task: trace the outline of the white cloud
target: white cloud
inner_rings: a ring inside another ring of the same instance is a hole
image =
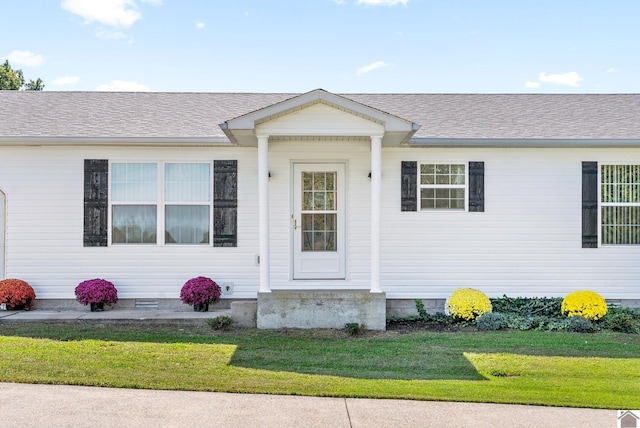
[[[528,88],[537,88],[542,84],[539,82],[528,81],[526,82],[525,82],[524,86]]]
[[[138,20],[143,18],[136,4],[133,0],[102,0],[98,1],[76,0],[62,0],[61,7],[65,10],[82,17],[87,24],[95,22],[115,27],[124,28],[128,28]]]
[[[55,85],[68,85],[76,83],[81,79],[77,76],[64,76],[56,79],[54,79],[52,83]]]
[[[96,88],[97,91],[114,92],[145,92],[151,90],[145,85],[131,81],[115,80],[109,83],[101,85]]]
[[[204,22],[198,21],[195,23],[195,27],[198,29],[204,29],[206,25]]]
[[[95,32],[95,36],[100,39],[103,40],[110,40],[123,39],[127,37],[125,33],[117,31],[112,31],[106,30],[103,28],[98,28]]]
[[[14,65],[18,65],[30,67],[40,66],[44,61],[43,56],[35,54],[29,51],[19,51],[17,50],[10,53],[7,57],[10,63]]]
[[[409,0],[357,0],[357,4],[360,4],[376,6],[394,6],[400,4],[402,4],[406,6]]]
[[[155,6],[160,6],[162,4],[162,0],[141,0],[141,2],[151,4]]]
[[[551,83],[575,87],[579,86],[580,81],[584,80],[577,72],[573,72],[558,74],[549,74],[545,72],[541,72],[539,75],[539,81],[542,82]]]
[[[607,72],[605,73],[614,73],[619,71],[619,69],[611,67],[605,71]]]
[[[390,64],[386,63],[382,61],[379,61],[372,63],[359,68],[356,73],[356,76],[360,76],[370,72],[376,69],[390,65]]]

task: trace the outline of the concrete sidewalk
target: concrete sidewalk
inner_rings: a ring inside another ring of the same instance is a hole
[[[231,310],[225,309],[206,312],[180,311],[149,309],[109,309],[104,311],[92,312],[88,309],[84,311],[76,310],[54,310],[36,309],[28,311],[0,311],[0,321],[20,321],[24,322],[51,321],[94,320],[129,320],[152,321],[156,320],[160,321],[175,320],[201,320],[213,318],[222,315],[231,316]]]
[[[230,427],[234,428],[341,427],[367,428],[386,427],[555,427],[616,427],[617,411],[508,405],[390,400],[354,399],[243,394],[119,389],[107,388],[0,383],[0,427],[94,427]]]

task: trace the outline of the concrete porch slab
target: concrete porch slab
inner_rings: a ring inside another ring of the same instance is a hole
[[[343,328],[348,323],[356,323],[364,325],[367,330],[386,330],[386,293],[373,293],[368,290],[275,290],[269,293],[258,293],[257,306],[257,327],[264,329],[291,328]]]

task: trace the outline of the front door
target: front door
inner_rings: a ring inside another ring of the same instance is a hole
[[[341,163],[294,163],[292,227],[293,231],[293,279],[345,279],[346,254],[345,219],[346,198],[345,191],[345,165]]]

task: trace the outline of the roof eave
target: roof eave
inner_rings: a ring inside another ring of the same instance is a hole
[[[0,138],[0,145],[7,146],[94,146],[102,145],[121,146],[222,146],[233,144],[226,137],[84,137],[54,136],[50,137],[20,136],[5,136]]]
[[[640,147],[640,138],[629,139],[613,138],[577,138],[573,139],[563,138],[433,138],[435,137],[415,138],[410,139],[407,145],[410,147],[459,148],[543,148],[617,148]]]

